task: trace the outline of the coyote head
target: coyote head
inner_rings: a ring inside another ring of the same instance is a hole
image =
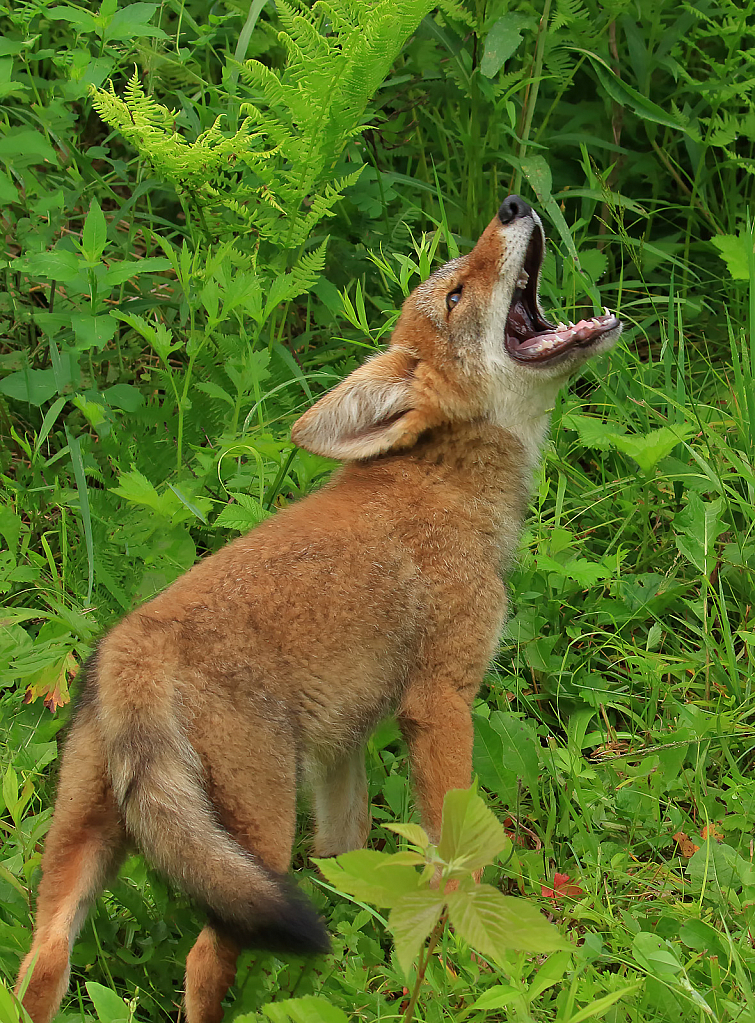
[[[610,311],[571,325],[549,323],[541,311],[538,294],[545,240],[540,218],[520,197],[507,197],[471,252],[440,267],[407,298],[387,350],[367,361],[298,420],[291,434],[295,443],[317,453],[340,459],[362,459],[412,445],[422,432],[441,423],[487,419],[519,435],[527,448],[541,440],[547,425],[547,414],[559,387],[592,356],[607,351],[617,340],[623,326]]]

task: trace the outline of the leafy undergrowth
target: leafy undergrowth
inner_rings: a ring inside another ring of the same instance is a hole
[[[107,625],[232,537],[319,485],[332,464],[292,448],[287,432],[294,417],[387,337],[403,296],[438,263],[468,248],[508,191],[519,191],[541,211],[551,242],[542,280],[543,303],[556,321],[615,308],[627,327],[620,347],[560,398],[511,589],[511,622],[476,706],[475,766],[481,789],[507,835],[483,881],[553,921],[562,939],[551,954],[480,946],[479,933],[445,925],[414,959],[394,947],[379,903],[342,892],[311,864],[305,809],[294,863],[300,884],[329,921],[334,953],[311,964],[245,954],[226,1015],[276,1023],[415,1018],[427,1020],[755,1021],[753,695],[755,499],[755,261],[752,223],[755,122],[748,91],[753,3],[522,1],[335,3],[314,10],[232,2],[102,3],[101,9],[32,0],[0,9],[0,195],[5,242],[0,300],[0,594],[0,775],[0,971],[9,986],[30,940],[30,914],[54,787],[55,761],[76,669]],[[71,991],[60,1018],[155,1021],[177,1018],[184,960],[201,923],[186,902],[134,857],[92,913],[74,947]],[[404,745],[388,721],[367,746],[374,850],[420,856],[417,831],[385,827],[415,821]],[[1,1023],[17,1018],[0,985]]]

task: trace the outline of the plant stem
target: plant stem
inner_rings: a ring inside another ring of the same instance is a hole
[[[410,999],[402,1019],[402,1023],[411,1023],[419,994],[429,962],[435,947],[444,929],[447,918],[447,910],[444,909],[432,932],[426,949],[424,958],[421,958],[415,982]]]

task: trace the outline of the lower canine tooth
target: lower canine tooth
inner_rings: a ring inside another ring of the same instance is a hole
[[[518,288],[523,289],[527,286],[529,280],[529,276],[526,271],[522,271],[516,283]]]

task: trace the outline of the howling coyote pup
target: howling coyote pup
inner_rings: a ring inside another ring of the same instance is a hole
[[[295,828],[297,787],[300,777],[312,791],[316,855],[326,858],[363,845],[370,827],[363,745],[380,719],[394,712],[407,742],[416,791],[427,832],[437,842],[445,791],[470,785],[473,733],[470,710],[507,614],[502,576],[514,554],[556,391],[588,358],[611,348],[622,328],[611,312],[558,328],[545,321],[537,298],[545,241],[540,219],[520,197],[507,197],[472,251],[437,270],[408,297],[387,350],[366,362],[298,419],[291,436],[304,449],[347,462],[328,485],[207,558],[109,632],[86,667],[86,687],[63,754],[56,807],[44,854],[33,945],[19,972],[24,1004],[35,1023],[50,1021],[68,985],[70,947],[92,901],[115,873],[131,841],[207,912],[208,920],[186,962],[187,1023],[219,1022],[240,947],[255,946],[302,953],[321,952],[329,946],[323,923],[286,880]]]

